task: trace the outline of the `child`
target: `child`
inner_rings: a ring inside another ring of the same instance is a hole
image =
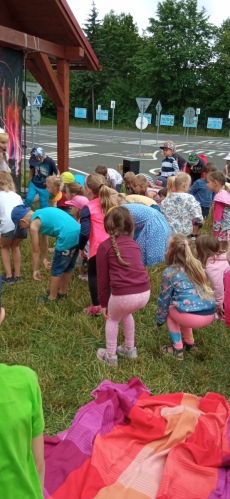
[[[214,296],[216,304],[216,310],[217,318],[221,320],[224,315],[223,305],[224,299],[224,276],[230,269],[227,259],[227,253],[220,250],[220,243],[216,237],[209,235],[200,235],[196,240],[195,247],[196,257],[200,260],[208,278],[212,286],[214,292]]]
[[[224,280],[224,312],[225,322],[228,327],[230,327],[230,271],[229,271],[225,273]],[[230,246],[228,247],[227,256],[227,260],[230,266]]]
[[[160,200],[158,195],[159,187],[155,186],[152,183],[148,182],[144,175],[139,174],[141,175],[135,176],[135,177],[132,183],[132,186],[135,193],[144,196],[146,196],[152,199],[158,203],[159,203]]]
[[[98,283],[99,297],[102,308],[102,312],[106,321],[106,349],[100,348],[97,352],[98,359],[112,365],[117,365],[117,357],[116,352],[121,355],[131,358],[137,358],[137,350],[134,344],[134,322],[132,314],[144,307],[148,303],[150,295],[150,280],[147,272],[143,267],[140,248],[132,239],[134,230],[133,219],[126,207],[113,207],[108,212],[104,220],[104,224],[106,232],[110,237],[99,245],[96,259],[97,263],[98,273]],[[118,326],[120,321],[124,330],[125,344],[117,347]],[[110,287],[112,289],[110,297],[109,292]]]
[[[106,180],[108,186],[114,189],[118,192],[120,193],[122,185],[122,177],[119,172],[114,169],[108,168],[106,166],[100,165],[96,167],[95,172],[99,174],[104,176]]]
[[[87,205],[89,201],[86,197],[79,195],[77,195],[70,200],[66,201],[66,205],[68,205],[71,209],[71,213],[74,218],[78,221],[79,221],[81,213],[82,208]],[[79,269],[79,279],[83,280],[88,281],[87,268],[87,261],[89,250],[89,243],[87,243],[85,249],[86,251],[86,255],[83,259],[79,254],[76,263]]]
[[[124,176],[123,181],[125,185],[126,189],[126,193],[127,195],[132,194],[134,194],[133,187],[133,182],[136,177],[137,176],[141,174],[135,175],[134,172],[127,172]],[[143,175],[146,179],[147,181],[152,183],[153,185],[154,183],[154,181],[152,177],[147,174],[142,173],[141,175]]]
[[[27,367],[18,365],[10,366],[0,363],[0,396],[1,418],[0,432],[1,450],[0,473],[1,473],[0,488],[0,497],[5,498],[17,497],[17,499],[34,498],[39,499],[43,499],[42,491],[44,486],[45,463],[44,460],[44,441],[43,436],[44,422],[40,389],[36,375],[34,371]],[[0,305],[0,325],[3,321],[5,316],[5,311]],[[0,293],[1,291],[1,281],[0,283]]]
[[[21,274],[21,255],[19,246],[23,239],[27,238],[27,230],[18,228],[15,232],[15,226],[11,219],[11,213],[13,208],[18,205],[23,203],[22,199],[15,191],[15,186],[11,174],[4,171],[0,171],[0,228],[1,236],[2,258],[3,266],[6,274],[2,276],[2,282],[10,285],[22,279]],[[12,273],[10,251],[12,255],[14,266],[14,273]]]
[[[25,201],[25,206],[31,207],[32,204],[37,193],[39,196],[40,204],[40,208],[48,207],[49,201],[49,193],[46,189],[46,181],[47,177],[53,175],[53,174],[57,175],[58,171],[57,167],[53,159],[46,155],[42,147],[35,147],[31,150],[29,162],[30,167],[29,176],[29,185],[27,195]]]
[[[209,162],[203,166],[202,170],[203,174],[203,178],[197,179],[189,189],[189,194],[192,194],[195,198],[201,205],[202,215],[204,219],[208,217],[209,211],[212,204],[213,199],[213,195],[208,188],[207,175],[211,172],[217,171],[217,166],[213,163]],[[193,226],[193,239],[195,240],[202,226],[202,224],[195,222]]]
[[[166,187],[167,185],[167,179],[172,176],[176,175],[179,171],[179,167],[177,162],[174,156],[173,155],[175,151],[176,153],[176,148],[173,142],[171,141],[167,141],[159,148],[163,150],[164,159],[162,160],[161,171],[160,173],[156,173],[155,176],[159,177],[156,181],[156,185],[160,185],[162,187]]]
[[[230,195],[225,189],[225,177],[223,173],[219,171],[215,171],[210,173],[209,174],[207,179],[208,183],[208,187],[209,191],[214,192],[215,196],[213,202],[213,235],[218,238],[221,243],[221,249],[227,250],[228,243],[230,242]]]
[[[160,204],[161,204],[163,200],[167,197],[168,190],[165,186],[165,188],[163,188],[158,191],[158,194],[160,201],[159,205]]]
[[[229,152],[225,158],[222,158],[226,160],[226,164],[224,168],[223,172],[225,176],[225,181],[229,183],[230,183],[230,154]]]
[[[201,178],[202,174],[202,169],[205,163],[203,159],[196,154],[197,153],[191,152],[193,153],[189,154],[188,160],[185,165],[185,172],[189,174],[191,177],[191,184],[192,184],[197,180]]]
[[[66,198],[69,202],[72,199],[76,196],[80,195],[85,197],[85,188],[80,184],[76,182],[70,182],[65,185]]]
[[[165,217],[168,222],[173,233],[182,234],[189,236],[191,235],[193,230],[192,219],[201,224],[203,222],[203,218],[200,205],[191,194],[188,194],[191,182],[190,176],[186,173],[180,172],[174,177],[170,177],[168,181],[168,187],[167,197],[161,202],[161,212]],[[173,192],[174,188],[176,192]]]
[[[208,284],[207,278],[200,262],[193,256],[186,238],[182,235],[175,235],[170,238],[168,248],[166,254],[166,261],[168,268],[163,272],[161,292],[158,299],[157,326],[161,327],[166,321],[172,342],[172,345],[164,345],[162,348],[162,353],[174,356],[179,360],[183,360],[184,353],[184,349],[192,353],[198,349],[194,340],[192,328],[202,328],[211,324],[214,320],[215,304],[212,291]],[[180,327],[181,327],[184,337],[184,348],[182,341]],[[170,301],[174,304],[170,306]]]
[[[71,211],[65,204],[66,198],[66,193],[63,191],[64,183],[61,176],[48,176],[46,180],[46,188],[51,195],[54,195],[53,199],[51,200],[52,206],[56,207],[68,213],[72,212]]]
[[[80,226],[76,220],[63,211],[50,207],[41,209],[34,212],[22,204],[12,210],[11,216],[16,228],[21,227],[29,229],[32,242],[33,278],[37,281],[41,281],[39,269],[40,252],[42,262],[46,270],[49,270],[51,266],[46,257],[48,246],[48,236],[56,237],[56,244],[52,263],[50,289],[47,295],[37,297],[37,302],[46,304],[55,301],[59,298],[67,298],[67,291],[71,276],[74,269],[78,253],[78,247],[80,231]],[[42,234],[41,243],[41,247],[39,247],[39,234]]]
[[[5,133],[4,129],[0,128],[0,171],[10,172],[10,170],[8,166],[7,152],[7,145],[9,141],[9,135],[6,133]]]
[[[88,262],[88,281],[92,304],[83,310],[87,315],[97,316],[101,314],[101,307],[98,296],[97,279],[96,256],[99,244],[109,237],[104,228],[104,217],[110,207],[114,206],[116,204],[111,193],[112,190],[107,186],[105,177],[96,173],[86,176],[86,190],[89,203],[82,208],[80,217],[81,231],[79,243],[80,257],[84,259],[84,249],[89,239],[90,248]]]

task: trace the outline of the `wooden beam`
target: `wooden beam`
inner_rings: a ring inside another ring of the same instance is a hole
[[[34,58],[26,59],[26,67],[40,84],[44,90],[49,96],[56,106],[63,107],[65,103],[65,99],[63,91],[57,78],[50,63],[48,56],[46,54],[38,53],[34,54]]]
[[[66,47],[47,41],[43,39],[32,36],[6,27],[0,26],[0,43],[16,48],[25,50],[32,53],[32,59],[33,57],[33,52],[37,53],[41,52],[50,56],[63,59],[72,60],[75,62],[79,62],[84,58],[85,52],[82,47]]]
[[[58,163],[58,167],[60,172],[68,171],[69,163],[69,62],[66,60],[61,60],[59,59],[57,63],[57,78],[62,89],[64,96],[64,107],[58,106],[57,111],[57,143]]]

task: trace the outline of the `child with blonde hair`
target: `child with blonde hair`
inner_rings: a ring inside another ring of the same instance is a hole
[[[183,234],[187,236],[191,236],[193,231],[192,219],[201,224],[203,223],[203,218],[200,204],[192,195],[188,193],[191,183],[191,179],[188,174],[181,172],[174,176],[173,176],[168,179],[167,190],[167,196],[161,203],[161,212],[165,217],[168,222],[172,232],[178,234]]]
[[[179,168],[178,163],[174,156],[175,151],[176,153],[176,148],[174,142],[169,140],[169,141],[165,142],[160,148],[163,152],[164,158],[162,161],[161,170],[161,172],[154,174],[158,177],[156,181],[156,185],[158,185],[162,187],[166,187],[168,178],[175,175],[179,172]]]
[[[211,235],[201,235],[196,239],[195,248],[195,256],[200,260],[208,278],[212,286],[214,292],[214,296],[216,304],[216,318],[223,321],[224,311],[223,303],[224,301],[224,277],[226,273],[230,270],[230,267],[227,258],[227,254],[225,250],[221,251],[220,247],[220,243],[216,237]]]
[[[212,291],[208,284],[207,278],[201,263],[193,256],[187,240],[184,235],[174,235],[169,239],[168,248],[166,254],[166,261],[168,268],[163,272],[161,292],[158,299],[157,326],[161,327],[166,321],[172,342],[172,345],[164,345],[162,348],[162,353],[174,356],[179,360],[183,360],[184,354],[184,349],[191,353],[195,353],[197,349],[196,344],[194,340],[192,328],[196,329],[205,327],[209,325],[213,322],[215,315],[215,304]],[[184,336],[184,347],[183,345],[181,335],[181,329]],[[172,301],[173,305],[169,305]]]
[[[116,205],[116,196],[112,196],[111,189],[107,186],[105,177],[96,173],[92,173],[86,177],[85,187],[87,196],[90,202],[87,205],[82,207],[80,219],[81,229],[79,244],[80,253],[79,254],[82,259],[85,255],[84,250],[88,241],[90,245],[88,263],[88,281],[92,304],[83,310],[88,315],[96,316],[101,314],[102,311],[98,296],[97,277],[96,256],[99,244],[109,237],[104,228],[104,217],[110,208]]]
[[[154,184],[154,180],[153,179],[150,175],[143,173],[135,175],[134,172],[133,172],[130,171],[125,173],[123,180],[124,183],[126,188],[126,192],[128,195],[134,193],[133,188],[133,182],[137,176],[138,177],[140,175],[144,176],[149,183],[150,181],[153,185]]]
[[[47,177],[46,182],[46,188],[49,193],[50,194],[54,196],[51,200],[52,207],[53,206],[63,210],[64,211],[70,212],[69,208],[65,205],[66,198],[66,194],[63,190],[64,186],[63,178],[59,175],[55,175]]]
[[[139,245],[133,241],[134,226],[132,216],[126,207],[111,207],[105,217],[104,225],[108,238],[99,245],[96,260],[98,271],[98,283],[99,297],[102,308],[102,312],[106,321],[106,349],[100,348],[97,353],[97,357],[110,365],[117,365],[117,353],[122,356],[133,358],[137,358],[137,350],[134,344],[135,326],[132,314],[144,307],[148,303],[150,295],[150,280],[147,272],[143,266],[141,252]],[[117,347],[118,326],[120,321],[124,330],[125,341],[124,345]],[[109,292],[110,287],[112,289],[110,297]]]
[[[145,176],[140,174],[141,175],[135,176],[135,177],[132,183],[133,189],[135,193],[140,195],[150,197],[148,198],[153,199],[158,203],[160,202],[160,199],[158,195],[158,191],[161,189],[152,183],[147,180]]]
[[[0,128],[0,171],[10,172],[10,170],[8,166],[7,149],[7,145],[9,141],[9,135],[6,133],[5,133],[4,129]]]
[[[230,194],[225,188],[225,177],[223,173],[219,171],[215,171],[208,174],[207,180],[208,184],[207,184],[209,191],[214,192],[215,196],[213,202],[212,211],[213,217],[213,235],[218,238],[221,243],[221,249],[227,250],[228,244],[230,241]]]
[[[6,274],[2,276],[2,282],[8,284],[13,284],[17,281],[22,279],[20,271],[21,271],[21,255],[19,246],[23,239],[27,238],[27,230],[18,228],[15,232],[15,226],[11,219],[11,213],[14,207],[23,203],[22,199],[15,191],[15,186],[11,174],[4,171],[0,171],[0,229],[1,237],[2,259],[3,266]],[[11,256],[11,252],[14,266],[14,273],[12,272],[11,261]]]

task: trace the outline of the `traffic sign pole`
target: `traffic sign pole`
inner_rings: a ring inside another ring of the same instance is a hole
[[[142,137],[143,121],[144,107],[142,104],[141,117],[141,122],[140,133],[139,148],[139,155],[141,152],[141,147]]]
[[[156,106],[157,116],[157,137],[156,146],[158,146],[159,129],[160,123],[160,117],[162,109],[162,106],[160,101],[159,100]]]
[[[111,101],[112,115],[112,140],[113,142],[114,128],[114,113],[115,105],[115,101]]]

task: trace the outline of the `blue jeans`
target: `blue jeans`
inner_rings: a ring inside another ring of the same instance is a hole
[[[78,255],[79,247],[80,246],[76,245],[75,246],[67,250],[63,251],[57,251],[55,248],[52,264],[51,276],[60,277],[65,273],[71,273],[75,270],[74,269]]]
[[[30,208],[32,204],[37,193],[39,195],[40,207],[41,208],[43,208],[48,207],[49,203],[49,199],[50,195],[48,191],[45,189],[40,188],[36,186],[35,185],[32,181],[30,181],[26,198],[24,204]]]

